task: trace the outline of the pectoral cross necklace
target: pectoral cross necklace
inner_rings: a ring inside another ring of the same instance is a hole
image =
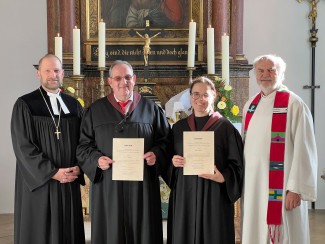
[[[39,89],[39,90],[43,98],[46,105],[51,116],[53,121],[56,128],[56,131],[54,133],[56,134],[57,138],[58,141],[60,139],[60,135],[61,131],[60,133],[59,128],[61,113],[61,107],[60,105],[59,115],[58,124],[56,124],[55,119],[50,109],[42,92],[40,88]]]

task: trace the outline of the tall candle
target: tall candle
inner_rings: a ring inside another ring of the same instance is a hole
[[[62,56],[62,36],[61,38],[59,32],[55,38],[55,56],[56,56],[60,59],[61,63],[63,63]]]
[[[75,27],[73,30],[73,75],[80,75],[80,29],[78,29],[75,25]]]
[[[194,63],[195,61],[195,47],[196,29],[196,22],[192,22],[194,21],[192,19],[191,22],[189,24],[189,34],[188,51],[188,58],[187,67],[195,67]]]
[[[229,85],[229,36],[225,34],[222,37],[222,78],[225,82],[225,85]]]
[[[98,30],[98,67],[105,67],[105,21],[104,23],[102,19],[99,23]]]
[[[208,74],[215,74],[215,55],[214,38],[214,28],[211,28],[211,24],[208,29],[207,27],[207,58]]]

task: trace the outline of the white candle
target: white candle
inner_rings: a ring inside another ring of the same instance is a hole
[[[229,36],[225,34],[222,37],[222,78],[225,82],[225,85],[229,85]]]
[[[102,19],[99,23],[98,30],[98,67],[105,67],[105,21],[104,23]]]
[[[195,61],[195,47],[196,29],[196,22],[193,22],[193,19],[189,24],[189,34],[188,51],[188,58],[187,67],[195,67],[194,63]]]
[[[80,29],[78,29],[75,25],[75,27],[73,30],[73,75],[80,75]]]
[[[63,63],[62,56],[62,36],[61,38],[59,32],[55,38],[55,56],[56,56],[60,59],[61,63]]]
[[[208,29],[207,27],[207,58],[208,74],[215,74],[215,55],[214,38],[214,28],[211,28],[211,24]]]

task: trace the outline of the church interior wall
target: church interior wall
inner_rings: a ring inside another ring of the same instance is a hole
[[[1,126],[0,147],[0,213],[13,213],[14,209],[15,158],[12,147],[10,131],[10,124],[12,109],[16,99],[20,96],[37,89],[40,83],[36,75],[36,71],[32,64],[38,63],[39,58],[43,56],[47,51],[47,42],[46,1],[42,0],[26,1],[13,0],[11,1],[0,1],[0,28],[1,32],[0,45],[0,51],[1,55],[0,64],[1,75],[0,82],[1,86],[0,93],[1,112],[0,121]]]
[[[0,138],[0,213],[13,213],[14,204],[15,157],[12,148],[10,134],[10,121],[13,104],[18,97],[35,89],[39,86],[39,81],[36,76],[36,71],[32,65],[37,63],[40,57],[47,52],[47,28],[46,1],[42,0],[26,1],[13,0],[0,2],[0,28],[2,32],[0,44],[1,61],[1,81],[2,89],[0,89],[1,114],[0,119],[2,132]],[[310,22],[307,18],[310,8],[307,2],[299,3],[295,0],[285,1],[279,0],[267,1],[245,0],[244,7],[244,53],[250,64],[257,55],[268,53],[273,53],[283,57],[287,64],[286,83],[290,89],[298,95],[310,106],[310,90],[302,89],[303,85],[309,84],[311,70],[310,65],[311,55],[309,39]],[[316,209],[325,209],[325,181],[319,178],[325,168],[325,141],[325,131],[322,127],[325,122],[325,114],[322,110],[325,96],[325,87],[322,82],[325,78],[325,4],[322,0],[318,5],[317,27],[319,28],[316,52],[316,83],[322,87],[316,90],[315,127],[319,159],[318,174],[318,200],[316,204]],[[251,70],[250,89],[250,97],[259,91],[252,71]]]

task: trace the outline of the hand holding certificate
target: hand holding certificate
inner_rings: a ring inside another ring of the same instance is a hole
[[[184,132],[183,135],[184,159],[185,157],[184,171],[184,175],[214,174],[214,131],[193,131],[191,132]]]
[[[112,175],[113,180],[138,181],[143,181],[144,161],[143,163],[144,145],[144,138],[113,138],[113,157],[114,163]]]

